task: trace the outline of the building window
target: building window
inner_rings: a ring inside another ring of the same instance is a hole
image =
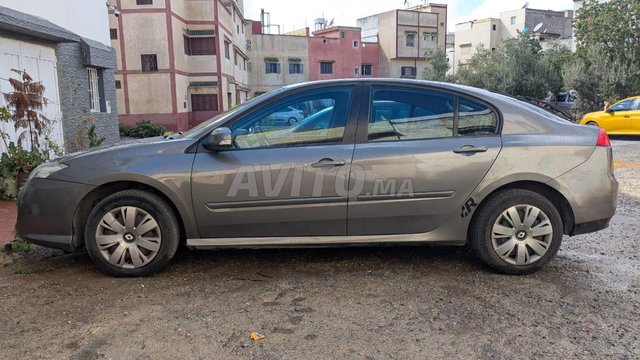
[[[100,104],[100,95],[99,84],[98,73],[97,69],[93,68],[87,68],[88,74],[89,87],[90,101],[90,112],[100,112],[101,107]]]
[[[292,74],[303,74],[304,72],[304,67],[302,63],[289,63],[289,73]]]
[[[115,80],[115,88],[117,89],[121,89],[122,87],[121,81],[119,80]]]
[[[156,54],[142,54],[141,57],[142,71],[145,72],[154,72],[158,71],[157,56]]]
[[[192,111],[218,111],[218,98],[217,94],[191,94],[191,101]]]
[[[230,60],[230,42],[225,41],[224,45],[225,49],[225,58]]]
[[[194,56],[203,55],[216,55],[215,46],[215,37],[188,37],[184,36],[184,50],[186,55]]]
[[[460,46],[460,50],[462,55],[467,55],[471,53],[471,44],[464,44]]]
[[[416,67],[404,66],[401,69],[401,76],[404,77],[415,78],[416,76]]]
[[[268,74],[280,74],[281,72],[281,67],[280,63],[276,62],[265,62],[265,72]]]
[[[357,76],[359,75],[359,69],[360,68],[356,67],[354,69],[354,75]]]
[[[359,43],[358,41],[354,41],[353,43],[353,47],[356,48],[358,48],[359,44]]]
[[[153,4],[153,0],[136,0],[136,5],[151,5]]]
[[[238,55],[237,51],[234,50],[234,63],[236,67],[238,64]]]
[[[364,76],[368,76],[372,75],[372,65],[368,64],[363,64],[362,67],[362,75]]]
[[[411,47],[415,46],[415,33],[407,33],[406,36],[406,45],[407,47]]]
[[[496,31],[497,30],[497,26],[498,25],[494,24],[492,26],[492,31]]]
[[[512,16],[510,19],[510,23],[511,25],[515,25],[516,23],[516,16]]]
[[[118,39],[118,33],[117,29],[113,28],[111,29],[110,30],[110,38],[111,40],[115,40]]]
[[[331,62],[320,62],[320,73],[323,74],[332,74],[333,72],[333,63]]]
[[[345,38],[345,33],[346,32],[342,31],[340,33],[340,38]]]

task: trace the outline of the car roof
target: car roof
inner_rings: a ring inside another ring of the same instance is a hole
[[[356,83],[370,84],[373,83],[377,84],[396,85],[415,85],[428,86],[434,88],[470,94],[482,97],[501,97],[501,95],[490,91],[463,85],[441,82],[423,80],[411,79],[383,78],[349,78],[345,79],[337,79],[313,81],[289,85],[285,86],[275,91],[287,91],[295,89],[318,86],[355,84]]]

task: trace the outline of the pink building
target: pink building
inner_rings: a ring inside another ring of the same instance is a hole
[[[380,77],[379,56],[379,43],[363,43],[361,39],[361,29],[356,27],[332,27],[313,32],[313,37],[309,37],[309,80],[317,80],[347,78],[374,77]]]

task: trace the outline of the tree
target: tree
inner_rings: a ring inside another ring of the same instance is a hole
[[[31,151],[40,151],[40,138],[45,132],[51,121],[41,112],[48,100],[43,96],[45,89],[44,85],[40,82],[34,82],[32,78],[24,71],[16,70],[12,69],[12,71],[20,75],[21,80],[10,78],[9,81],[14,91],[13,92],[3,94],[7,103],[7,107],[13,111],[10,118],[14,123],[16,130],[26,129],[18,135],[18,146],[22,146],[26,138],[30,140]]]
[[[542,51],[540,44],[526,33],[522,33],[518,37],[506,40],[504,44],[493,50],[489,50],[479,47],[476,54],[458,72],[458,81],[467,85],[484,88],[494,91],[515,96],[521,95],[539,98],[544,98],[550,90],[556,91],[562,84],[560,72],[549,60]]]
[[[426,80],[437,81],[443,82],[448,80],[447,73],[449,71],[450,67],[445,51],[440,48],[435,48],[431,49],[427,49],[424,54],[426,58],[429,62],[429,65],[424,69],[422,74],[422,78]]]
[[[567,87],[574,89],[578,92],[578,107],[580,111],[587,112],[602,108],[602,104],[604,100],[614,101],[637,94],[640,90],[640,0],[612,0],[606,3],[588,0],[578,12],[575,20],[576,36],[578,43],[578,50],[575,58],[564,67],[565,83]]]

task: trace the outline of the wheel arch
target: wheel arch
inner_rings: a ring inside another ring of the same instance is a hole
[[[79,249],[84,247],[84,229],[87,223],[88,217],[93,208],[103,199],[107,196],[120,191],[134,189],[145,191],[158,196],[166,202],[172,209],[175,213],[180,230],[181,244],[187,236],[186,221],[185,216],[178,208],[173,200],[166,194],[155,187],[145,183],[136,181],[114,181],[105,183],[97,187],[83,197],[78,206],[75,212],[73,220],[73,249]]]
[[[563,230],[564,234],[570,234],[574,227],[574,216],[572,208],[566,197],[556,189],[546,184],[535,181],[525,180],[523,181],[517,181],[505,184],[493,190],[493,191],[483,198],[475,212],[473,214],[468,231],[472,231],[474,222],[475,220],[481,212],[484,205],[493,197],[498,193],[508,189],[522,189],[534,192],[548,199],[556,208],[560,214],[563,224]]]

